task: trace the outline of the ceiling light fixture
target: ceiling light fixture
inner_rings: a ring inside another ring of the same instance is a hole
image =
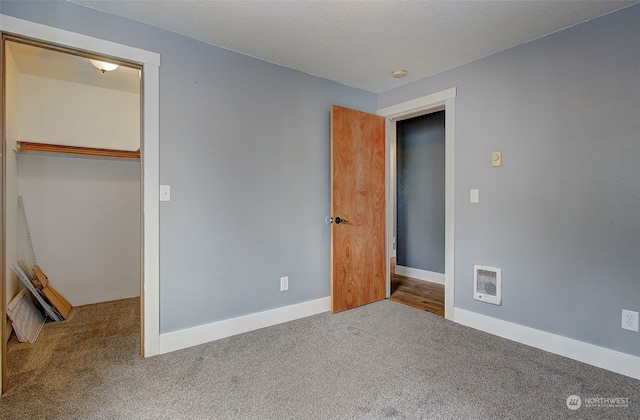
[[[118,65],[105,62],[92,59],[90,59],[91,64],[102,71],[102,73],[104,73],[108,71],[112,71],[118,68],[119,67]]]
[[[406,76],[407,72],[407,71],[403,69],[399,69],[392,72],[392,76],[395,78],[403,78]]]

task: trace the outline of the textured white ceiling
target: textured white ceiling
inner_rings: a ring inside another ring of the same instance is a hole
[[[139,1],[71,0],[77,3],[142,22],[234,51],[372,92],[379,93],[440,72],[625,7],[638,1],[594,1],[574,0],[552,1],[355,1],[351,0],[333,1],[241,1],[147,0]],[[403,79],[391,78],[392,70],[404,68],[409,74]]]

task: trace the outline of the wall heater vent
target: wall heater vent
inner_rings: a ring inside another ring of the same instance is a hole
[[[497,305],[501,305],[502,290],[501,277],[501,269],[493,267],[474,265],[474,299],[488,303]]]

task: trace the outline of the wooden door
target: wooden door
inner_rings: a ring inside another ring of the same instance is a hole
[[[385,282],[385,125],[383,117],[333,105],[331,109],[331,209],[333,220],[331,227],[331,309],[334,313],[383,299],[386,295]]]

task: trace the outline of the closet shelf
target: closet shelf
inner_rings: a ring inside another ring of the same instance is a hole
[[[134,151],[85,147],[60,145],[21,141],[17,141],[17,149],[18,153],[29,151],[51,153],[56,153],[82,155],[121,158],[125,158],[140,159],[140,150]]]

